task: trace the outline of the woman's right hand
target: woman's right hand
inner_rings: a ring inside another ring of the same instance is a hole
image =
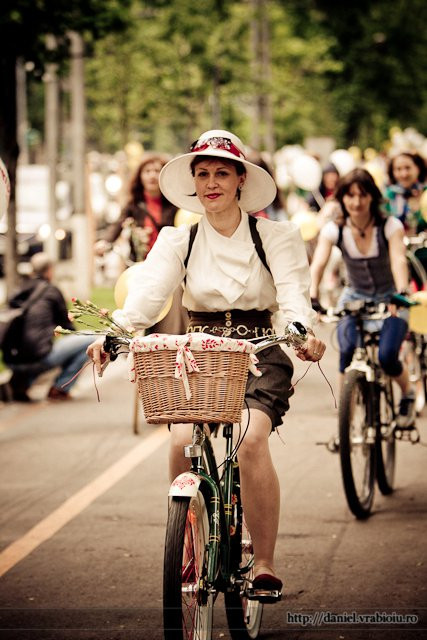
[[[101,377],[103,370],[104,366],[109,356],[104,350],[103,346],[105,341],[105,336],[101,336],[88,346],[86,352],[89,357],[92,361],[94,363],[97,374]]]

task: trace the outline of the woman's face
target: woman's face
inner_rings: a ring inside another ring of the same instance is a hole
[[[335,188],[339,178],[338,174],[334,172],[326,172],[323,176],[323,182],[326,189],[329,190],[333,191]]]
[[[195,167],[194,176],[196,193],[207,213],[220,213],[230,211],[235,209],[237,201],[237,190],[244,184],[245,176],[243,175],[239,176],[234,165],[220,159],[212,159],[208,158],[198,163]]]
[[[343,197],[343,204],[350,216],[355,222],[359,219],[363,220],[370,215],[370,209],[372,201],[372,195],[363,192],[357,183],[353,183],[347,192]]]
[[[418,180],[419,170],[417,166],[410,157],[404,155],[400,155],[393,160],[392,168],[392,172],[395,179],[403,188],[410,188]]]
[[[142,184],[144,191],[151,195],[160,195],[159,180],[159,175],[161,170],[163,166],[161,162],[153,160],[154,161],[147,162],[143,167],[140,174]]]

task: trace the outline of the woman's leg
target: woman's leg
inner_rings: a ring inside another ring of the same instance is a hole
[[[340,354],[339,370],[342,374],[345,371],[346,367],[350,365],[353,355],[353,354],[358,342],[358,335],[356,323],[354,318],[350,316],[347,316],[340,321],[337,328],[337,335],[339,344]]]
[[[172,424],[170,428],[171,434],[169,454],[169,474],[170,482],[172,482],[179,474],[189,470],[191,463],[189,458],[185,458],[184,455],[183,449],[185,445],[191,444],[192,438],[193,424]]]
[[[76,375],[88,360],[86,352],[87,347],[93,340],[93,336],[74,334],[68,334],[54,341],[52,349],[49,354],[42,359],[42,364],[49,369],[60,367],[61,371],[54,384],[56,388],[60,389],[64,385],[64,390],[69,391],[77,381]]]
[[[379,353],[379,357],[380,363],[384,371],[398,383],[402,392],[397,420],[397,426],[401,428],[412,428],[415,423],[415,393],[410,380],[407,365],[399,360],[399,353],[402,342],[405,337],[408,327],[406,321],[401,318],[393,316],[385,320],[380,334]]]
[[[408,372],[406,367],[399,359],[399,351],[408,329],[407,322],[400,317],[391,316],[384,321],[380,336],[379,347],[379,360],[384,372],[394,378],[401,388],[403,394],[407,394],[410,389],[410,384]]]
[[[240,471],[242,501],[247,525],[252,538],[255,560],[255,576],[264,573],[275,574],[274,567],[274,551],[278,531],[280,507],[280,490],[278,478],[271,457],[269,445],[269,436],[271,432],[271,421],[268,415],[259,409],[251,409],[248,429],[238,450],[238,456]],[[248,424],[248,413],[245,409],[242,416],[242,425]]]

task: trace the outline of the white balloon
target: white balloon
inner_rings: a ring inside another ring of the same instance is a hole
[[[296,158],[290,163],[289,172],[296,186],[307,191],[312,191],[318,188],[320,184],[322,176],[322,171],[320,163],[313,157],[307,154],[296,156]]]
[[[276,182],[279,188],[285,190],[289,188],[291,181],[289,174],[285,165],[280,165],[276,168],[275,175]]]
[[[344,175],[350,171],[355,168],[356,164],[353,155],[348,151],[344,149],[335,149],[330,156],[330,160],[335,166],[339,172],[340,176]]]
[[[0,219],[7,211],[10,195],[10,183],[8,173],[5,166],[3,162],[0,157]]]

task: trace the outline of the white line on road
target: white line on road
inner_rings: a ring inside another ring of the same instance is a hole
[[[100,496],[113,486],[130,472],[142,461],[148,457],[164,443],[169,436],[169,432],[166,426],[162,426],[148,436],[144,440],[107,469],[100,475],[68,499],[64,503],[36,525],[20,538],[12,543],[0,553],[0,577],[26,557],[35,549],[50,538]]]

